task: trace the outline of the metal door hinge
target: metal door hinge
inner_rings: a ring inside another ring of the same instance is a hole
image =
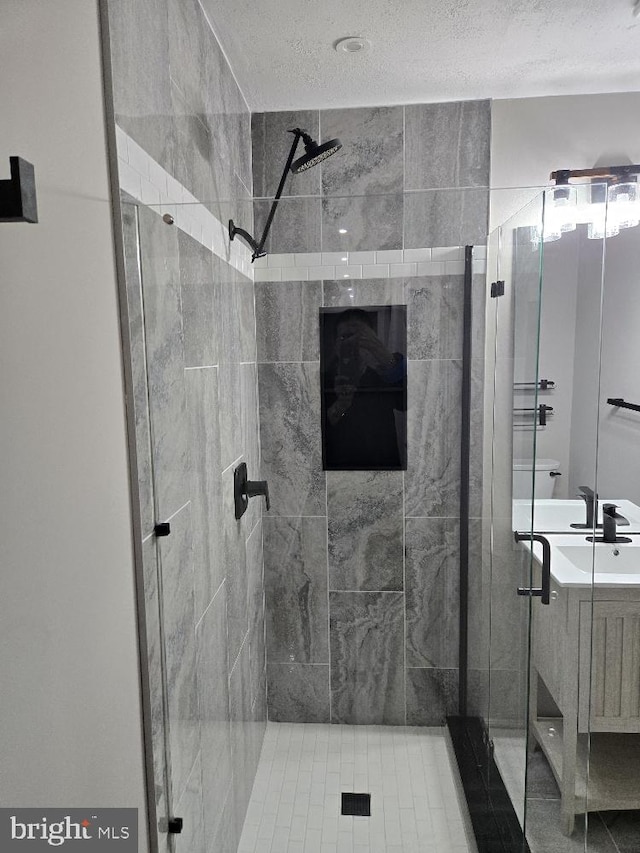
[[[163,523],[157,523],[154,527],[154,532],[157,537],[164,537],[170,535],[171,530],[168,521]]]
[[[499,297],[504,295],[505,291],[505,284],[504,280],[499,280],[491,283],[491,297],[494,298]]]
[[[169,818],[168,825],[168,832],[171,834],[181,834],[183,827],[183,819],[179,817]]]

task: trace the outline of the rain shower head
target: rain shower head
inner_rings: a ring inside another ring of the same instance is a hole
[[[316,143],[306,132],[302,132],[301,135],[305,145],[305,154],[294,162],[291,166],[291,171],[296,174],[306,171],[329,157],[338,151],[342,146],[341,141],[336,138],[321,144]]]
[[[270,228],[290,170],[295,174],[306,171],[338,151],[343,145],[337,137],[322,144],[315,142],[307,132],[298,127],[289,131],[294,137],[290,151],[260,240],[256,240],[249,232],[235,225],[233,220],[229,220],[229,236],[231,241],[238,235],[253,249],[252,262],[266,254],[264,248]],[[306,154],[294,161],[295,153],[301,138],[304,142]]]

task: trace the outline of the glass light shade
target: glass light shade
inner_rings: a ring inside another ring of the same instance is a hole
[[[608,215],[608,205],[604,202],[591,203],[589,210],[589,219],[587,235],[589,239],[600,239],[612,237],[619,234],[620,228],[617,219],[613,216]]]
[[[577,198],[575,186],[563,185],[548,190],[546,194],[544,213],[543,242],[551,242],[560,239],[562,234],[576,229]]]
[[[638,190],[636,181],[609,185],[607,197],[608,204],[607,217],[617,224],[618,229],[633,227],[640,224],[640,201],[638,197]]]

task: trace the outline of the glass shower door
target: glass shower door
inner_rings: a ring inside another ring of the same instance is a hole
[[[489,749],[489,789],[500,790],[498,775],[504,784],[512,807],[500,810],[510,818],[502,822],[510,850],[525,850],[523,833],[526,819],[526,760],[528,744],[530,640],[532,609],[542,606],[538,590],[543,587],[540,572],[532,551],[533,515],[538,431],[546,413],[538,391],[538,352],[541,281],[543,204],[540,196],[492,235],[490,255],[496,282],[492,287],[488,341],[492,345],[493,395],[489,488],[486,492],[490,524],[487,560],[489,581],[489,662],[487,722]],[[501,809],[499,801],[493,809]]]
[[[595,239],[585,223],[555,236],[545,229],[551,202],[548,193],[540,196],[492,235],[492,260],[497,282],[495,305],[490,305],[488,341],[493,342],[493,426],[490,439],[490,488],[485,490],[490,520],[485,572],[490,577],[488,694],[486,723],[489,748],[489,775],[494,774],[497,790],[506,790],[508,850],[542,853],[567,853],[581,848],[608,853],[595,800],[589,793],[592,690],[598,682],[592,669],[592,642],[613,643],[615,620],[608,623],[610,635],[592,633],[594,608],[594,559],[600,547],[593,539],[602,535],[602,501],[598,502],[596,471],[603,259],[603,239]]]

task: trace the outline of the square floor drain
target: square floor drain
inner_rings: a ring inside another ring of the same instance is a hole
[[[366,816],[371,816],[371,795],[363,793],[342,793],[342,804],[341,815]]]

